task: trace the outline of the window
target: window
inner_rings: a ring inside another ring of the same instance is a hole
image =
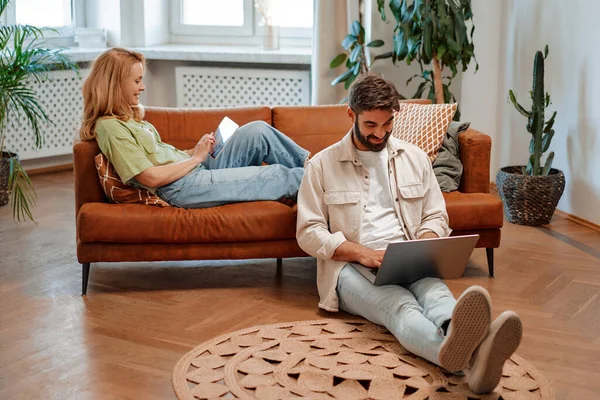
[[[74,26],[73,9],[71,0],[17,0],[15,4],[15,19],[18,24],[25,24],[38,26],[61,27],[67,27]]]
[[[42,27],[65,28],[73,28],[77,26],[75,13],[82,0],[12,0],[6,10],[6,22],[9,24],[27,24]]]
[[[173,10],[171,25],[172,42],[188,42],[192,41],[206,43],[254,43],[265,31],[264,27],[267,23],[279,27],[280,38],[303,38],[307,42],[312,35],[313,15],[313,0],[192,0],[172,0]]]
[[[222,0],[218,1],[210,0],[180,0],[174,2],[173,12],[174,12],[173,24],[175,33],[186,34],[195,34],[248,36],[252,35],[252,5],[251,1],[245,0]]]

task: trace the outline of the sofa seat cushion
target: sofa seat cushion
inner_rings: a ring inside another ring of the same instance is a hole
[[[77,228],[80,242],[85,243],[99,242],[120,243],[204,243],[262,241],[290,239],[295,238],[297,208],[273,201],[263,201],[261,202],[237,203],[211,208],[186,210],[174,207],[162,208],[136,204],[86,203],[81,207],[77,221]]]
[[[500,199],[488,193],[464,193],[457,191],[447,193],[443,193],[449,218],[449,224],[451,229],[456,230],[464,230],[485,229],[500,228],[503,224],[503,212],[502,203]]]

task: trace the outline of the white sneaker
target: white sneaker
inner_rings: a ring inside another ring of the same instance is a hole
[[[467,368],[475,351],[489,333],[491,320],[491,300],[487,291],[483,288],[479,286],[472,286],[465,290],[459,298],[453,312],[447,336],[441,346],[439,354],[439,365],[452,373],[463,370]]]
[[[507,359],[515,352],[519,345],[522,337],[522,324],[520,319],[517,314],[511,311],[505,311],[491,324],[490,333],[484,340],[479,347],[475,355],[473,365],[470,371],[468,381],[468,386],[470,390],[477,394],[482,394],[492,392],[498,384],[501,378],[504,364]]]

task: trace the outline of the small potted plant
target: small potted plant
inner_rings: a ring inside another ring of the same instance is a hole
[[[509,222],[524,225],[536,226],[550,223],[556,207],[564,190],[565,180],[563,172],[552,167],[554,152],[550,152],[542,164],[542,156],[548,150],[554,134],[553,126],[555,121],[556,110],[547,121],[544,114],[550,103],[550,97],[548,93],[544,93],[544,61],[548,54],[548,45],[543,52],[537,51],[534,58],[533,75],[533,87],[530,93],[532,101],[531,109],[527,110],[517,102],[515,94],[509,89],[509,97],[511,102],[520,113],[527,118],[526,130],[531,134],[529,149],[530,155],[527,166],[510,166],[501,168],[496,177],[496,182],[499,194],[503,202],[505,214]]]
[[[70,69],[78,71],[78,66],[65,55],[62,48],[48,48],[43,39],[46,32],[57,32],[56,30],[28,25],[15,24],[13,25],[0,25],[0,206],[11,203],[14,219],[18,221],[28,219],[33,220],[32,207],[35,203],[35,194],[32,183],[19,161],[18,155],[5,148],[5,137],[10,122],[17,124],[27,123],[35,138],[36,148],[43,146],[43,123],[52,123],[44,109],[43,104],[31,84],[49,79],[49,72],[59,69]],[[0,0],[0,15],[4,13],[10,1]]]

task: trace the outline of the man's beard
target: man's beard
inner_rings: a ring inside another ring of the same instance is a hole
[[[376,144],[369,142],[370,138],[377,140],[379,139],[376,136],[372,134],[366,137],[362,135],[358,126],[358,122],[355,120],[354,129],[354,134],[355,138],[369,150],[371,151],[378,152],[382,151],[386,146],[392,131],[386,132],[382,142]]]

